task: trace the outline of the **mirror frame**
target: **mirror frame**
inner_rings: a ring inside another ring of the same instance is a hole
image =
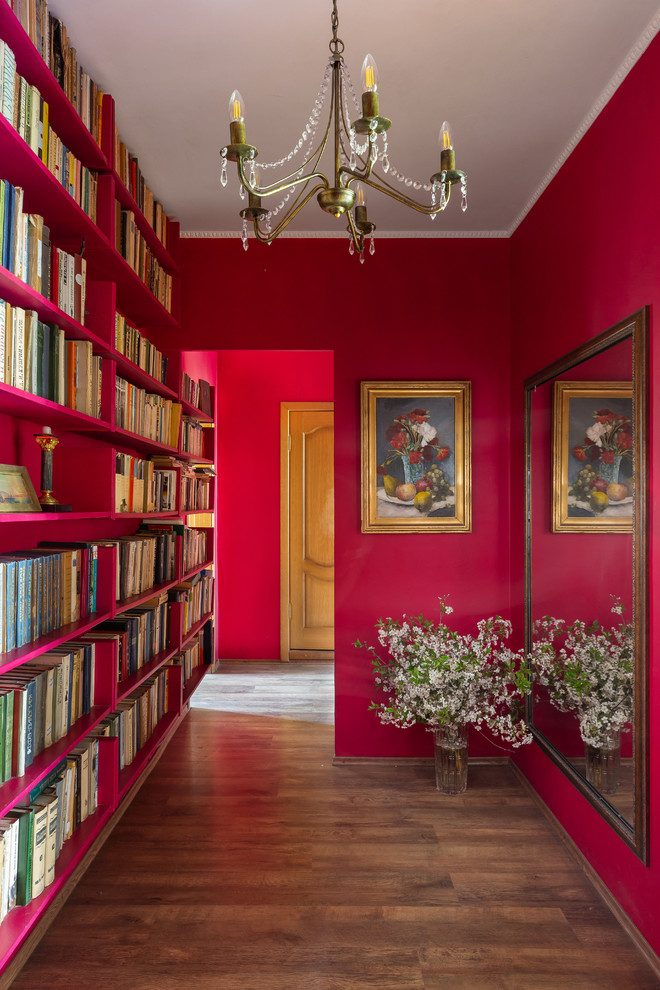
[[[535,389],[598,354],[629,338],[633,346],[633,427],[636,440],[636,497],[633,504],[633,616],[635,632],[633,739],[634,783],[634,821],[629,823],[585,778],[533,723],[533,696],[526,700],[526,715],[533,737],[541,749],[559,768],[643,862],[648,865],[648,692],[649,687],[648,640],[649,609],[648,594],[648,558],[649,546],[648,525],[649,479],[648,473],[649,403],[648,359],[649,355],[649,307],[645,307],[559,359],[524,381],[525,501],[525,649],[530,653],[532,641],[532,572],[531,437],[532,397]]]

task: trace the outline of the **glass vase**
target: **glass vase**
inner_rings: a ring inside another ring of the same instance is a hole
[[[436,786],[439,791],[446,794],[459,794],[464,793],[467,787],[468,757],[468,725],[463,723],[450,723],[433,730]]]
[[[412,463],[408,455],[402,454],[401,457],[404,473],[404,481],[407,483],[415,483],[423,477],[425,466],[422,459],[415,463]]]
[[[601,458],[598,468],[598,473],[602,480],[610,484],[619,482],[619,473],[622,455],[614,455],[612,461],[605,461]]]
[[[585,743],[586,771],[586,780],[602,794],[613,794],[617,792],[620,781],[621,731],[613,731],[601,740],[601,745],[597,746]]]

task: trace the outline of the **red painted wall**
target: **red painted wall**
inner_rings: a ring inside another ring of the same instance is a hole
[[[660,299],[660,199],[657,176],[660,135],[656,126],[660,109],[660,39],[655,39],[512,238],[512,463],[512,598],[517,603],[523,602],[522,451],[523,379],[645,305],[651,305],[651,383],[658,380],[660,358],[655,342],[655,309]],[[651,595],[650,746],[650,866],[646,869],[537,747],[529,747],[517,755],[519,765],[656,951],[660,951],[660,741],[660,669],[656,649],[659,607]],[[650,464],[652,480],[658,452],[657,411],[651,398]],[[657,535],[651,537],[650,582],[653,590],[658,574]],[[651,483],[651,520],[655,517],[656,501]],[[521,604],[515,614],[521,619]]]
[[[246,255],[238,239],[185,239],[182,243],[182,323],[187,348],[334,351],[336,535],[336,752],[346,756],[431,755],[431,738],[421,729],[403,731],[383,728],[367,707],[375,695],[368,656],[351,645],[357,637],[370,638],[379,615],[421,612],[437,618],[437,596],[450,593],[458,629],[473,629],[477,618],[509,610],[509,242],[502,240],[393,240],[378,242],[376,253],[362,264],[348,254],[346,243],[334,240],[281,240],[270,248],[253,243]],[[472,426],[473,530],[471,534],[363,535],[360,531],[360,429],[359,382],[365,379],[402,380],[472,380],[473,395]],[[228,565],[220,534],[221,583],[233,597],[233,608],[248,595],[271,629],[279,585],[274,577],[258,601],[244,560],[275,575],[279,530],[261,525],[262,508],[247,527],[241,561]],[[263,632],[254,623],[240,631],[245,656],[258,647]],[[253,399],[256,388],[244,377],[238,389],[221,373],[218,388]],[[265,355],[264,371],[274,378],[278,372],[272,356]],[[491,745],[477,738],[471,752],[493,752]],[[233,621],[222,609],[219,618],[220,628]],[[275,387],[277,401],[288,397]],[[218,472],[229,469],[220,457]]]
[[[217,432],[217,489],[218,619],[217,628],[218,654],[221,659],[250,659],[277,660],[280,656],[280,407],[282,401],[333,401],[333,357],[331,351],[222,350],[218,355]]]

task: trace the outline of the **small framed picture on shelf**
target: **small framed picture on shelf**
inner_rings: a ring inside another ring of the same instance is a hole
[[[400,533],[471,532],[471,460],[470,439],[471,383],[467,381],[449,382],[368,382],[361,382],[362,478],[362,533]]]
[[[15,513],[42,512],[41,507],[27,470],[24,466],[16,465],[0,465],[0,513]]]
[[[634,488],[634,450],[632,386],[629,382],[566,381],[560,380],[554,383],[553,412],[553,449],[552,532],[632,532]]]

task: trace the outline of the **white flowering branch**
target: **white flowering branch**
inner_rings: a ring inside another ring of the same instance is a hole
[[[387,650],[387,656],[381,657],[373,646],[357,641],[354,646],[366,648],[371,655],[376,686],[389,696],[387,701],[369,705],[383,723],[405,728],[421,723],[432,729],[451,724],[468,723],[480,730],[485,727],[514,746],[531,742],[532,737],[522,717],[524,696],[530,693],[531,684],[523,652],[513,652],[505,643],[512,631],[511,623],[498,616],[478,621],[478,635],[461,634],[448,628],[442,621],[435,624],[420,616],[409,620],[404,616],[401,622],[388,618],[379,620],[377,625],[379,645]],[[453,612],[444,599],[440,599],[441,613],[446,614]]]
[[[623,623],[608,629],[595,622],[589,626],[579,619],[567,626],[562,619],[546,616],[534,623],[534,640],[530,657],[538,683],[546,687],[551,704],[559,710],[574,713],[578,719],[582,740],[595,748],[604,745],[607,736],[618,731],[628,731],[631,727],[633,704],[634,628],[632,623]],[[624,610],[620,600],[613,595],[612,612],[621,616]]]

